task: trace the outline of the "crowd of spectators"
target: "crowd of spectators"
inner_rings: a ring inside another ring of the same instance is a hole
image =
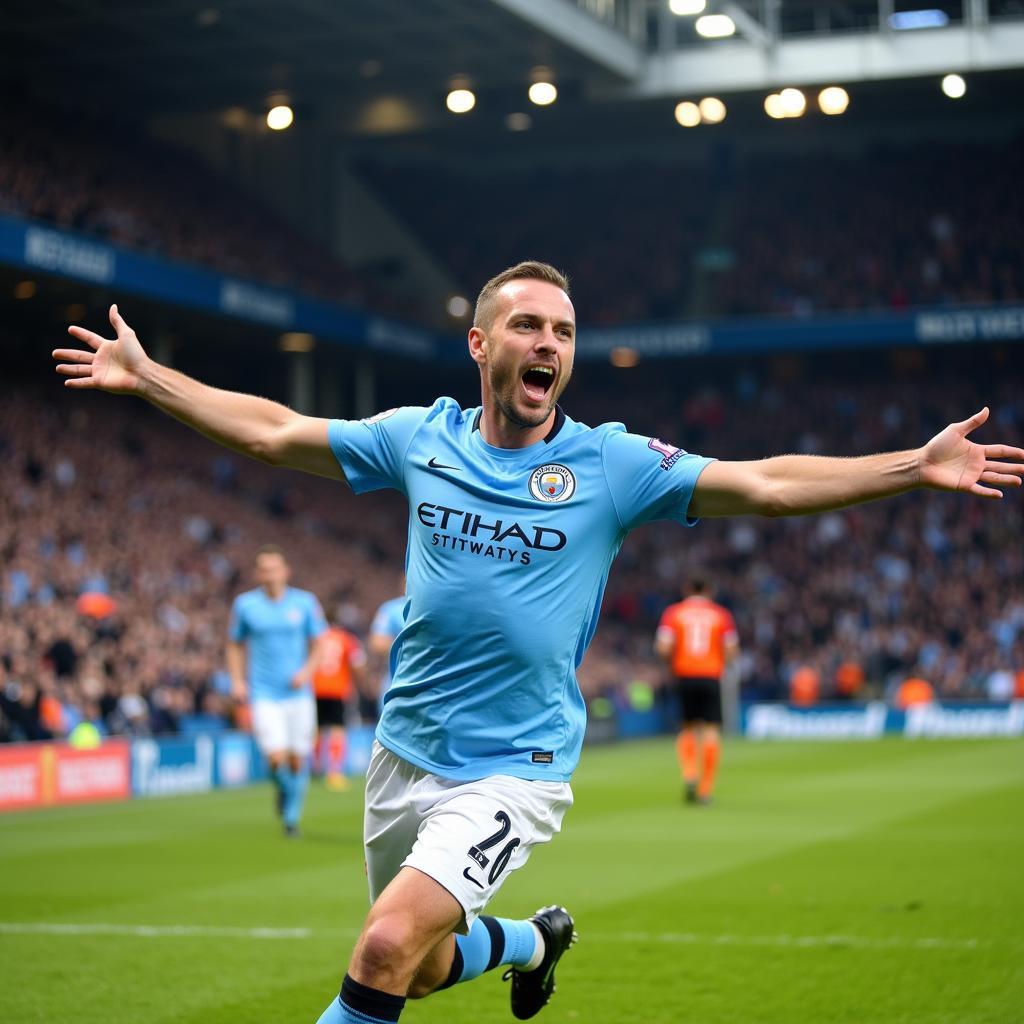
[[[343,485],[277,470],[234,457],[134,401],[100,395],[74,396],[9,382],[0,405],[0,451],[5,473],[0,495],[0,736],[7,739],[61,736],[84,720],[107,732],[134,734],[180,730],[233,718],[222,660],[227,616],[232,596],[249,586],[254,552],[264,542],[280,543],[293,566],[295,584],[317,592],[331,619],[364,635],[375,609],[399,587],[406,535],[404,501],[385,492],[354,499]],[[1024,679],[1024,505],[1018,492],[999,502],[928,492],[812,518],[712,520],[689,532],[664,524],[642,528],[627,540],[608,585],[602,624],[579,677],[589,697],[641,682],[663,683],[665,670],[652,657],[652,638],[659,615],[694,568],[710,574],[719,599],[733,609],[742,639],[742,685],[749,696],[784,698],[797,671],[809,668],[820,676],[823,699],[836,696],[840,666],[859,682],[842,696],[888,698],[906,677],[926,678],[944,698],[1007,698]],[[783,451],[848,455],[920,444],[947,422],[990,403],[994,418],[982,434],[1003,440],[1024,437],[1024,405],[1017,375],[991,361],[976,371],[933,353],[930,372],[893,379],[880,355],[870,376],[817,369],[811,378],[764,361],[730,371],[697,365],[638,368],[625,389],[619,376],[569,390],[567,409],[586,423],[620,418],[633,428],[721,458],[755,458]],[[678,391],[664,387],[667,373],[680,378]],[[978,360],[996,360],[996,351],[981,350]]]
[[[0,212],[47,221],[63,228],[91,234],[118,245],[176,261],[193,264],[357,306],[375,306],[394,313],[411,313],[404,301],[382,289],[378,281],[349,269],[324,247],[296,231],[259,200],[220,176],[184,150],[154,142],[124,129],[112,137],[110,129],[81,114],[71,116],[27,106],[7,105],[0,113]]]
[[[5,466],[0,511],[0,735],[31,738],[64,734],[84,719],[107,731],[132,734],[187,729],[233,718],[223,657],[229,607],[235,594],[252,586],[251,571],[256,549],[268,541],[282,545],[293,568],[295,583],[318,594],[330,619],[361,632],[379,603],[397,592],[405,525],[402,503],[377,496],[355,503],[328,482],[278,471],[227,454],[134,402],[96,395],[81,401],[46,402],[33,388],[23,387],[0,402],[0,456]]]
[[[731,154],[726,146],[701,162],[662,156],[503,166],[368,160],[360,167],[367,180],[470,296],[488,275],[529,255],[570,269],[582,323],[617,324],[695,315],[780,314],[801,317],[824,311],[894,309],[923,304],[1018,301],[1024,297],[1024,264],[1017,253],[1024,224],[1024,137],[1009,142],[878,144],[857,153]],[[417,311],[366,274],[357,274],[188,153],[121,130],[115,138],[86,117],[11,105],[0,114],[0,209],[102,237],[124,246],[356,305],[412,316]]]
[[[1024,137],[1008,143],[875,146],[859,154],[812,153],[715,159],[708,164],[624,161],[615,165],[561,164],[534,170],[395,164],[367,164],[365,172],[466,290],[477,288],[483,267],[499,269],[529,255],[570,269],[581,323],[616,324],[695,315],[780,314],[799,317],[829,311],[899,309],[912,305],[1012,301],[1024,299],[1024,264],[1019,257],[1019,239],[1024,228]]]

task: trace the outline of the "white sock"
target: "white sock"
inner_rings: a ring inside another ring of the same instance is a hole
[[[536,935],[536,944],[534,953],[529,962],[519,969],[522,971],[527,972],[535,970],[540,967],[546,951],[546,947],[544,937],[537,925],[531,922],[533,928]]]

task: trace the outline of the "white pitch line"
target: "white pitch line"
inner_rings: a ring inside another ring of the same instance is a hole
[[[267,939],[308,939],[314,934],[309,928],[284,928],[262,927],[251,928],[223,926],[181,925],[160,926],[96,923],[4,922],[0,922],[0,934],[38,934],[72,936],[95,935],[124,936],[150,938],[205,937]]]
[[[695,933],[660,933],[626,932],[617,935],[597,934],[587,937],[594,941],[607,941],[689,945],[774,947],[781,948],[846,948],[872,950],[903,949],[972,950],[980,948],[981,944],[976,938],[952,939],[937,937],[906,938],[902,937],[867,937],[838,934],[816,935],[737,935],[733,934],[703,935]]]
[[[757,935],[639,932],[595,933],[583,932],[583,942],[648,943],[664,945],[717,946],[795,948],[845,948],[863,950],[881,950],[900,949],[972,951],[981,948],[983,943],[976,938],[957,939],[938,937],[867,937],[838,934],[814,935]],[[62,936],[122,936],[146,938],[236,938],[266,940],[324,939],[355,938],[355,930],[317,930],[305,928],[209,926],[201,925],[136,925],[104,923],[0,922],[0,934],[36,934]]]

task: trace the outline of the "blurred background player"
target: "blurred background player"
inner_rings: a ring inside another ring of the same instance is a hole
[[[277,807],[287,835],[296,837],[308,783],[309,765],[316,729],[316,712],[311,683],[319,658],[319,640],[327,628],[320,604],[312,593],[288,586],[289,568],[282,550],[274,545],[264,545],[256,555],[255,572],[258,587],[237,596],[232,607],[226,656],[235,700],[251,699],[253,730],[258,746],[267,759],[277,790]]]
[[[739,651],[738,635],[732,615],[708,596],[709,585],[705,578],[695,575],[684,590],[684,600],[669,606],[663,614],[658,627],[655,643],[656,652],[669,663],[680,705],[681,728],[677,740],[677,750],[686,802],[708,804],[711,799],[720,756],[722,715],[721,682],[724,673]]]
[[[375,676],[378,681],[378,689],[376,694],[377,714],[382,711],[384,697],[391,683],[390,653],[394,641],[403,627],[407,598],[404,594],[383,602],[376,611],[370,629],[368,644],[369,651],[374,660]]]
[[[357,687],[362,687],[367,663],[366,651],[356,636],[335,624],[319,637],[318,662],[313,675],[318,730],[317,734],[315,764],[316,770],[324,775],[325,783],[329,789],[340,791],[348,788],[348,781],[344,773],[346,746],[345,726],[348,709]]]

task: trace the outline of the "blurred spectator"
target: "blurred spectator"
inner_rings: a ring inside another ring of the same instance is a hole
[[[935,699],[934,689],[928,681],[918,676],[912,676],[901,683],[896,691],[893,702],[895,707],[901,710],[905,710],[919,705],[932,703]]]

